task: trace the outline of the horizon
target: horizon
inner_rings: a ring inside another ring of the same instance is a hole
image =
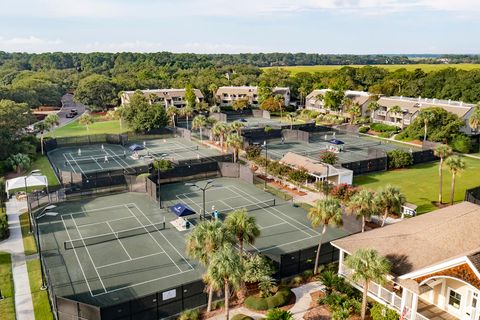
[[[480,11],[480,3],[474,0],[461,0],[453,2],[448,0],[293,0],[245,0],[239,3],[222,0],[179,0],[172,2],[161,0],[139,0],[133,3],[126,0],[25,0],[8,4],[8,10],[0,11],[0,51],[33,53],[54,52],[133,52],[144,53],[165,51],[177,53],[220,54],[299,52],[325,54],[384,55],[429,54],[452,54],[473,55],[480,52],[480,44],[473,41],[480,26],[477,16]]]

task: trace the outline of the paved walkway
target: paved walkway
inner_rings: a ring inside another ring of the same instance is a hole
[[[310,293],[323,289],[323,285],[319,282],[311,282],[296,288],[292,289],[296,297],[296,301],[294,306],[290,310],[296,320],[302,320],[305,314],[308,310],[312,299],[311,298]],[[243,314],[251,317],[255,319],[261,319],[266,316],[263,314],[257,313],[248,309],[244,307],[238,307],[230,311],[230,318],[237,314]],[[212,320],[223,320],[225,317],[224,312],[209,319]]]
[[[19,215],[26,210],[26,202],[24,201],[19,202],[14,197],[6,203],[10,236],[7,240],[0,242],[0,251],[8,252],[12,254],[13,274],[15,297],[16,320],[34,320],[33,305],[26,263],[26,259],[24,253],[24,248],[20,225]]]

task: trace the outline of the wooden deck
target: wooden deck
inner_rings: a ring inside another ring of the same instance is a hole
[[[418,313],[425,317],[429,319],[436,320],[458,320],[458,318],[443,310],[439,308],[434,305],[428,304],[420,300],[418,302],[417,314]]]

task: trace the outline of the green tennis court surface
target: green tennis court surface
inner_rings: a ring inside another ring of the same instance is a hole
[[[408,151],[418,151],[420,148],[402,146],[398,144],[380,140],[342,132],[335,132],[330,132],[310,133],[310,143],[294,140],[287,140],[283,142],[279,139],[275,139],[269,140],[268,151],[268,157],[277,160],[281,159],[287,152],[293,152],[317,160],[319,159],[321,153],[331,148],[336,146],[330,143],[329,140],[336,139],[344,142],[343,151],[336,153],[340,163],[348,163],[354,161],[360,161],[373,158],[384,157],[386,152],[397,149]]]
[[[115,304],[195,280],[200,279],[202,271],[195,261],[190,261],[185,254],[185,236],[191,230],[179,231],[170,223],[178,218],[170,211],[162,209],[147,196],[139,193],[124,193],[80,201],[59,203],[55,210],[60,215],[43,217],[40,224],[42,246],[50,279],[56,295],[100,306]],[[319,242],[320,229],[312,229],[304,210],[277,198],[273,200],[273,196],[241,180],[229,178],[218,178],[213,183],[214,187],[206,191],[206,214],[210,215],[213,206],[224,218],[232,208],[248,207],[250,215],[255,216],[262,233],[253,246],[247,246],[248,250],[259,251],[278,261],[281,254],[314,246]],[[182,202],[197,213],[188,217],[194,227],[198,223],[203,204],[202,192],[182,183],[163,185],[161,190],[164,207]],[[343,229],[329,229],[324,241],[329,241],[348,234]],[[206,182],[198,180],[199,187]]]
[[[78,174],[85,174],[102,171],[125,170],[148,165],[154,158],[162,157],[174,161],[204,158],[219,155],[219,152],[214,149],[210,149],[204,146],[182,138],[168,138],[163,139],[140,141],[131,141],[125,146],[114,144],[99,144],[63,147],[50,151],[48,155],[55,167],[60,171],[71,172]],[[134,144],[139,144],[143,149],[136,152],[136,157],[129,147]]]
[[[240,121],[246,125],[246,127],[252,127],[250,128],[259,127],[264,127],[268,125],[271,126],[276,126],[287,125],[286,123],[282,123],[279,119],[281,118],[275,118],[269,119],[265,118],[242,115],[241,114],[239,115],[229,115],[228,118],[228,122],[230,123],[236,121]]]

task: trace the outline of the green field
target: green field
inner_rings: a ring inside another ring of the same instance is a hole
[[[1,295],[5,298],[2,300],[0,300],[0,319],[5,320],[13,320],[17,317],[15,316],[14,295],[14,291],[12,271],[11,257],[10,253],[0,252],[0,287]]]
[[[408,202],[418,205],[418,213],[424,213],[436,209],[433,203],[438,200],[438,180],[438,162],[434,163],[427,163],[413,166],[407,169],[403,169],[371,174],[360,176],[354,178],[354,185],[360,186],[375,190],[379,189],[388,184],[399,187],[406,196]],[[467,189],[480,185],[480,160],[468,158],[464,158],[468,169],[456,178],[455,203],[463,200]],[[448,202],[450,193],[451,176],[448,170],[444,168],[443,193],[443,198],[444,202]]]
[[[466,70],[480,69],[480,64],[468,64],[419,64],[397,65],[373,65],[371,66],[380,67],[386,69],[389,71],[394,71],[401,68],[404,68],[410,71],[414,70],[419,68],[426,72],[436,71],[451,67],[459,69]],[[341,68],[345,66],[329,65],[317,65],[313,66],[293,66],[281,67],[288,70],[293,74],[304,72],[322,72],[336,70]],[[353,65],[351,67],[362,67],[365,65]],[[263,68],[263,69],[268,69],[272,67]]]
[[[54,137],[62,137],[77,136],[99,134],[103,134],[107,133],[112,134],[118,134],[123,133],[130,130],[125,124],[122,128],[118,120],[100,121],[95,122],[89,126],[89,130],[84,126],[79,124],[77,119],[64,126],[56,129],[49,133],[47,136]]]
[[[33,304],[34,310],[35,319],[40,320],[54,320],[50,304],[48,295],[48,291],[40,289],[42,284],[42,280],[40,270],[40,264],[38,259],[36,259],[27,261],[27,267]]]

